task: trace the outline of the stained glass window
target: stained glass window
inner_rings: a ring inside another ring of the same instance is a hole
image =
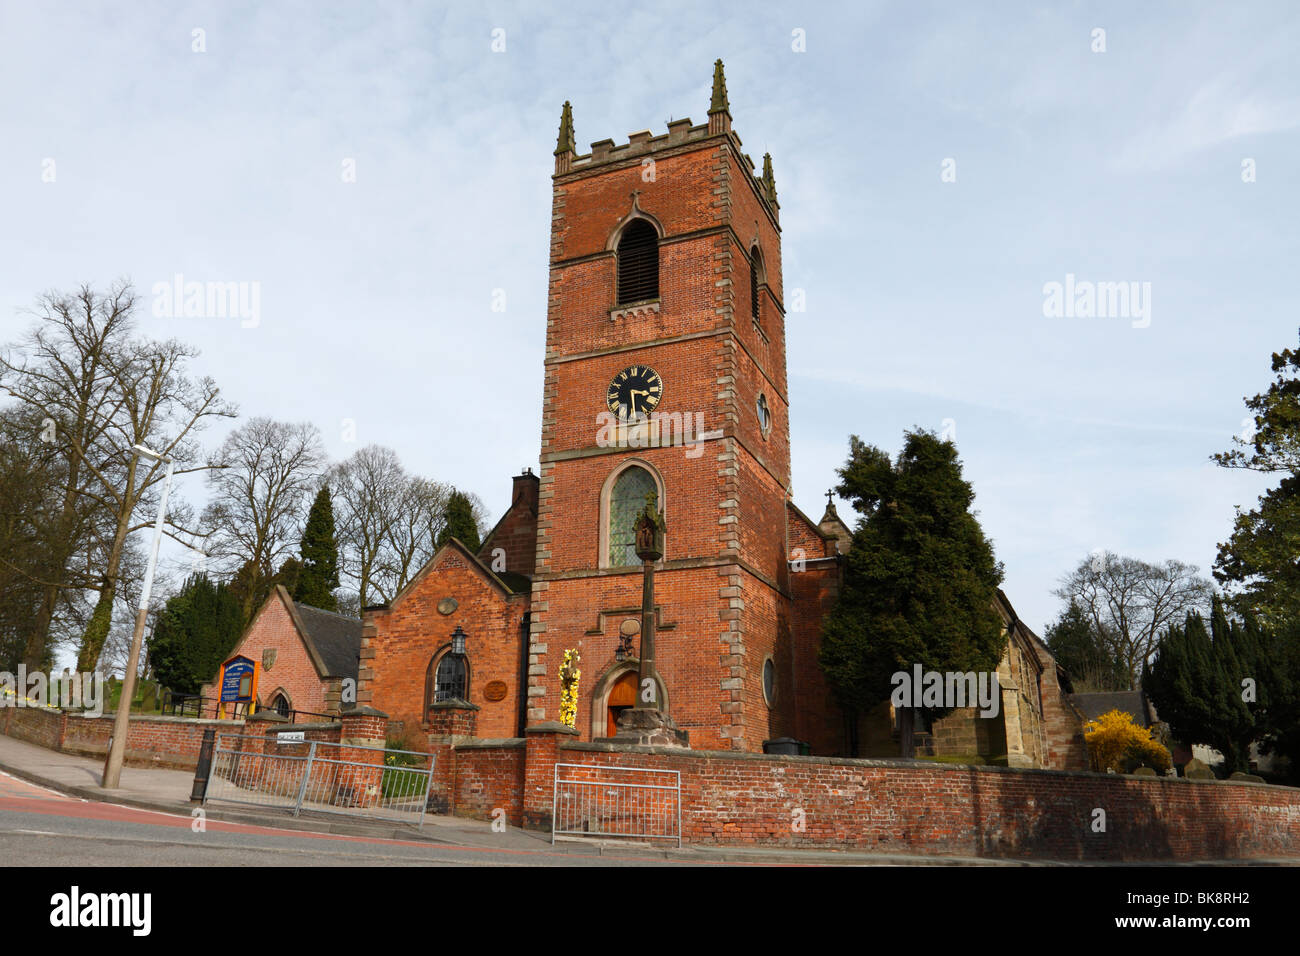
[[[636,553],[634,523],[647,504],[647,494],[658,508],[656,484],[652,475],[643,468],[631,467],[624,471],[617,479],[610,495],[609,512],[609,566],[614,567],[638,566],[641,562]]]

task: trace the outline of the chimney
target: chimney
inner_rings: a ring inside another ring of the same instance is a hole
[[[538,513],[540,479],[529,468],[525,468],[523,472],[513,478],[512,503],[519,503],[526,507],[534,514]]]

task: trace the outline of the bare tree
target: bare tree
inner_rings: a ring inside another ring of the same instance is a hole
[[[410,476],[397,502],[397,512],[390,528],[384,552],[386,557],[381,589],[385,600],[390,600],[404,588],[433,555],[437,538],[445,523],[445,509],[452,490],[451,486],[416,476]]]
[[[388,551],[407,490],[408,478],[395,452],[382,446],[368,445],[331,470],[328,483],[333,493],[337,532],[340,548],[340,577],[356,591],[360,607],[390,599],[394,592],[387,578],[391,572]]]
[[[1107,552],[1100,552],[1083,559],[1073,572],[1062,579],[1062,586],[1054,593],[1062,599],[1076,603],[1091,623],[1109,655],[1128,671],[1130,688],[1137,688],[1144,664],[1156,650],[1161,634],[1172,623],[1181,621],[1189,611],[1208,608],[1213,591],[1210,581],[1197,575],[1198,567],[1174,560],[1153,564]]]
[[[318,428],[310,423],[285,423],[261,417],[251,419],[230,433],[209,462],[212,498],[203,515],[202,525],[208,532],[206,551],[224,569],[232,572],[249,563],[265,578],[271,577],[280,561],[296,549],[307,509],[321,479],[325,453]],[[243,618],[248,621],[255,609],[251,606],[258,589],[250,587],[244,599]]]
[[[141,443],[175,460],[177,475],[204,469],[194,435],[214,416],[233,416],[234,409],[225,404],[211,378],[192,380],[186,373],[188,361],[198,353],[176,340],[157,342],[130,337],[136,298],[130,284],[122,282],[102,296],[85,286],[74,296],[47,295],[42,302],[38,327],[16,356],[6,356],[1,367],[7,388],[25,406],[45,409],[59,428],[73,474],[65,500],[91,507],[102,530],[93,547],[102,550],[103,562],[97,562],[96,604],[80,640],[77,668],[85,672],[95,667],[110,629],[128,538],[132,532],[152,522],[151,506],[166,469],[159,461],[142,462],[131,447]],[[188,509],[180,502],[169,508],[170,535],[191,538]]]
[[[57,459],[57,463],[46,462],[47,476],[58,484],[50,489],[52,498],[43,514],[43,560],[35,580],[41,589],[26,636],[21,657],[29,667],[39,667],[48,652],[52,622],[72,590],[99,587],[99,574],[90,579],[79,574],[73,557],[88,550],[91,538],[104,536],[103,523],[111,517],[93,493],[98,480],[90,463],[93,459],[102,477],[112,474],[112,463],[102,459],[104,437],[121,405],[115,394],[115,358],[125,348],[131,332],[135,295],[129,283],[117,282],[102,296],[85,284],[75,294],[47,293],[37,301],[35,326],[17,346],[0,353],[0,383],[17,401],[17,409],[39,432],[39,440]]]

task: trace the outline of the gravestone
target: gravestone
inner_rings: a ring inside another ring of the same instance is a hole
[[[1229,777],[1230,780],[1257,783],[1266,783],[1266,781],[1260,776],[1235,770]]]

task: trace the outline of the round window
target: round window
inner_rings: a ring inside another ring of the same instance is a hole
[[[765,394],[760,394],[757,400],[757,412],[759,424],[764,438],[768,437],[772,424],[772,415]]]
[[[769,658],[764,661],[762,674],[763,690],[766,702],[770,707],[773,702],[775,687],[775,671],[773,659]]]

